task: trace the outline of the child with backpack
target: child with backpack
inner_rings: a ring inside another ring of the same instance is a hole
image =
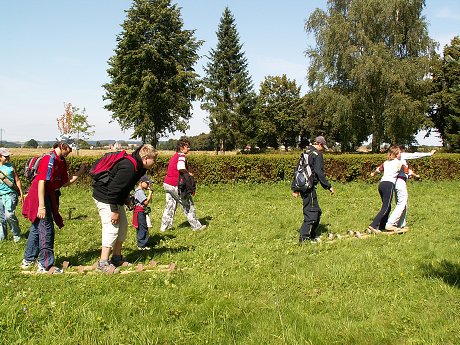
[[[1,222],[0,241],[8,238],[8,225],[9,225],[13,234],[13,241],[16,242],[20,241],[21,237],[21,233],[18,219],[15,213],[16,207],[19,201],[23,202],[23,193],[21,183],[14,166],[10,161],[10,152],[4,148],[0,148],[0,220]]]
[[[150,209],[148,206],[152,196],[152,191],[150,187],[152,182],[148,176],[144,174],[141,178],[136,189],[133,197],[134,201],[134,207],[132,224],[136,229],[137,240],[138,250],[150,250],[151,248],[147,246],[149,239],[149,232],[148,228],[151,227],[150,219],[149,217]],[[148,191],[148,195],[145,194],[146,189]]]
[[[54,255],[54,243],[55,233],[54,222],[61,229],[64,225],[63,220],[59,212],[56,197],[55,190],[61,187],[68,182],[67,168],[63,159],[71,152],[70,146],[66,143],[60,142],[54,150],[43,156],[39,163],[36,175],[33,180],[23,206],[22,214],[31,221],[31,225],[22,263],[22,269],[28,269],[35,265],[37,257],[39,260],[37,273],[63,273],[63,271],[54,265],[55,260]]]
[[[320,242],[320,235],[317,231],[320,222],[322,211],[319,204],[316,189],[318,182],[325,189],[330,191],[331,195],[335,193],[334,189],[327,179],[324,173],[324,161],[322,151],[327,150],[326,140],[322,135],[315,138],[314,143],[307,148],[302,154],[294,174],[294,178],[291,184],[292,195],[296,198],[301,195],[303,203],[303,222],[299,231],[299,243],[315,243]],[[312,170],[306,174],[304,182],[298,179],[299,176],[298,171],[303,169],[301,165]],[[311,182],[307,181],[311,178]]]
[[[114,273],[116,268],[120,266],[129,264],[124,259],[122,255],[122,247],[127,235],[128,223],[125,209],[125,205],[129,203],[129,196],[131,191],[139,180],[147,171],[153,167],[157,154],[156,150],[150,144],[144,144],[137,149],[130,155],[122,152],[121,155],[115,154],[105,156],[94,165],[90,172],[93,176],[93,198],[97,207],[101,219],[102,227],[102,245],[100,257],[96,269],[98,272],[109,273]],[[109,261],[110,253],[112,256]]]

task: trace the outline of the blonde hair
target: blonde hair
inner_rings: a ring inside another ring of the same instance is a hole
[[[388,151],[388,160],[392,160],[396,158],[401,151],[399,147],[400,146],[393,145],[392,147],[391,145]]]
[[[146,158],[151,158],[156,159],[158,153],[152,145],[148,144],[144,144],[140,149],[139,152],[139,157],[140,155],[141,159]]]

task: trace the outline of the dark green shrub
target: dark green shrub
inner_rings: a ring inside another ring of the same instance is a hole
[[[214,156],[193,154],[188,157],[189,170],[193,172],[199,183],[210,184],[239,182],[256,183],[277,182],[291,179],[299,154],[299,152],[288,154],[230,155]],[[370,173],[387,158],[385,154],[345,154],[339,155],[325,154],[325,168],[326,176],[332,181],[350,182],[355,180],[374,182],[379,180],[380,176],[370,177]],[[422,179],[433,180],[452,180],[460,179],[460,154],[436,154],[432,157],[408,161],[410,168],[420,175]],[[161,184],[167,171],[167,166],[172,153],[169,155],[159,155],[155,167],[150,173],[155,182]],[[101,156],[87,157],[72,156],[67,159],[69,167],[69,174],[79,169],[80,165],[84,162],[91,165]],[[23,179],[23,170],[25,163],[29,157],[23,156],[12,156],[12,160],[16,167],[18,173],[27,188],[28,183]],[[80,178],[77,183],[82,185],[91,186],[91,178],[88,174]]]

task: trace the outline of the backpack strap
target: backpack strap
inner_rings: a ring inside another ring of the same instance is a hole
[[[136,159],[131,155],[128,154],[124,157],[126,158],[132,162],[134,166],[135,171],[137,172],[138,168],[138,164]]]

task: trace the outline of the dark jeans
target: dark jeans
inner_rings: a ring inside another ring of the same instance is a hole
[[[382,205],[380,211],[375,217],[370,226],[376,229],[384,230],[391,210],[391,204],[394,188],[394,183],[385,181],[379,183],[378,190],[382,201]]]
[[[47,270],[54,265],[55,260],[54,255],[54,239],[55,235],[54,224],[49,200],[46,200],[46,215],[44,219],[36,218],[34,222],[31,225],[24,255],[24,259],[28,261],[34,261],[39,257],[40,264]]]
[[[303,200],[303,213],[304,219],[302,224],[300,230],[299,242],[312,239],[320,235],[316,231],[320,222],[321,214],[322,212],[318,202],[316,188],[314,188],[310,191],[301,193]]]
[[[146,218],[146,214],[143,212],[138,212],[137,216],[138,218],[138,227],[136,232],[137,234],[137,245],[142,248],[146,246],[148,242],[149,238],[148,228],[147,225]]]

